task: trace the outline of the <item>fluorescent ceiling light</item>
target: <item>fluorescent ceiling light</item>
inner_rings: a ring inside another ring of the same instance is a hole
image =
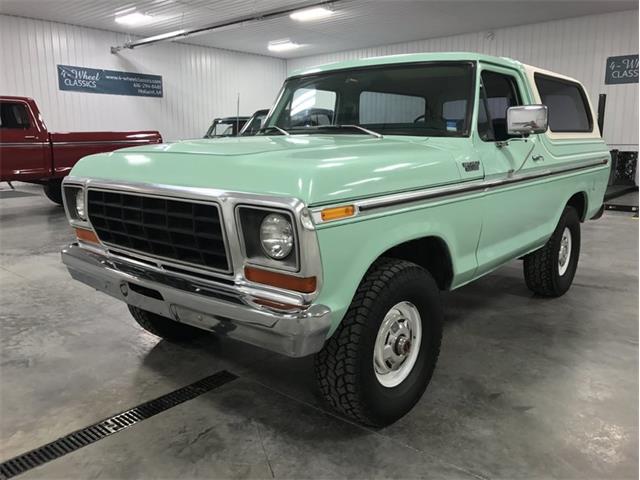
[[[294,12],[290,14],[290,18],[299,21],[310,21],[329,17],[333,14],[332,10],[322,7],[316,7],[314,8],[305,9]]]
[[[141,40],[141,42],[145,43],[177,37],[178,37],[185,33],[186,30],[182,29],[183,30],[178,30],[165,33],[145,38],[145,39]]]
[[[301,47],[302,45],[292,42],[288,38],[283,40],[270,41],[268,44],[268,48],[270,51],[279,52],[293,50]]]
[[[132,26],[151,22],[154,17],[138,12],[134,12],[128,14],[117,16],[115,17],[115,21],[120,24]]]

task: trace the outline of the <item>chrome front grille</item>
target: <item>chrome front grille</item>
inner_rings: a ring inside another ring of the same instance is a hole
[[[151,256],[197,267],[225,272],[229,272],[231,268],[227,252],[219,207],[216,203],[195,201],[106,190],[89,189],[87,198],[89,219],[101,241],[108,246],[118,247]]]

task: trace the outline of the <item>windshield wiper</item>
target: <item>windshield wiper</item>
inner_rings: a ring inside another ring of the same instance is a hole
[[[343,125],[322,125],[317,128],[329,128],[342,129],[349,128],[356,129],[380,139],[383,138],[383,135],[379,133],[374,131],[355,124],[347,124]]]
[[[258,133],[263,133],[270,130],[276,130],[284,135],[289,136],[290,136],[290,133],[282,128],[275,125],[270,125],[272,126],[267,126],[263,127],[258,130]]]

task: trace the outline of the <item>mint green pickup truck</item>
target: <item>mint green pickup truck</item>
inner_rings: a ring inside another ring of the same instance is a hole
[[[598,129],[587,94],[577,80],[507,59],[468,53],[389,56],[321,66],[296,73],[287,79],[258,136],[149,145],[85,157],[64,181],[65,209],[78,241],[64,249],[61,256],[72,277],[128,304],[133,318],[145,329],[168,340],[185,341],[209,331],[294,357],[316,354],[316,373],[320,389],[330,406],[362,423],[377,426],[389,424],[408,412],[424,393],[435,367],[441,343],[443,315],[439,291],[455,289],[515,259],[522,258],[526,285],[537,295],[559,297],[569,290],[579,261],[581,222],[601,216],[611,157]]]

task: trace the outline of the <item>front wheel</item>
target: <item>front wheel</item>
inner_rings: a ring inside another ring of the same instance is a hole
[[[206,334],[206,331],[186,324],[181,323],[134,306],[128,305],[129,311],[138,324],[147,331],[170,342],[188,342]]]
[[[48,199],[55,203],[59,205],[63,205],[62,192],[62,180],[52,180],[47,183],[43,185],[44,192]]]
[[[441,343],[443,314],[437,286],[430,274],[418,265],[405,261],[385,258],[374,263],[359,286],[349,309],[339,327],[316,357],[316,374],[320,389],[327,402],[335,409],[361,423],[373,426],[388,425],[406,414],[422,396],[434,371]]]
[[[544,246],[538,250],[529,254],[524,257],[524,274],[527,287],[536,294],[549,297],[560,297],[569,290],[576,272],[579,258],[581,238],[580,233],[580,220],[577,212],[572,206],[566,206],[562,214],[560,220],[553,234]]]

